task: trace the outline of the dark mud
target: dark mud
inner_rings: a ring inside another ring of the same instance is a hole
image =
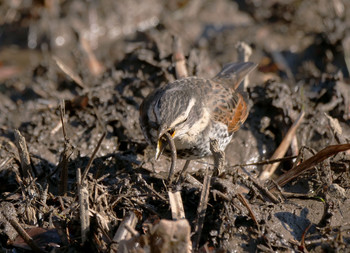
[[[292,252],[348,252],[350,244],[350,152],[341,152],[324,160],[287,184],[279,191],[274,191],[279,201],[275,203],[260,191],[247,177],[257,178],[264,165],[243,166],[270,158],[302,111],[306,113],[286,156],[299,156],[303,161],[330,145],[350,143],[350,2],[341,0],[295,1],[291,0],[269,1],[248,0],[244,1],[151,1],[26,1],[6,1],[0,5],[0,186],[1,200],[0,219],[1,225],[0,234],[1,250],[30,249],[13,228],[12,220],[16,220],[32,237],[39,236],[36,242],[42,249],[49,250],[79,252],[87,249],[104,252],[115,249],[112,240],[123,219],[131,212],[137,216],[136,232],[146,234],[144,224],[156,224],[159,219],[171,219],[166,180],[170,163],[166,156],[154,162],[154,150],[147,146],[138,123],[138,108],[144,97],[155,88],[176,79],[172,55],[173,36],[181,38],[189,74],[208,78],[214,76],[223,64],[238,60],[236,45],[240,40],[250,45],[253,51],[250,60],[260,65],[250,76],[247,91],[249,98],[250,114],[242,129],[237,132],[226,152],[226,173],[219,178],[212,179],[208,204],[199,246],[203,252]],[[88,176],[90,231],[82,245],[76,173],[78,168],[84,170],[103,133],[107,133],[90,167]],[[201,188],[185,180],[180,187],[186,217],[194,232]],[[24,136],[29,151],[31,176],[26,175],[15,138],[16,128]],[[191,162],[188,172],[202,184],[206,168],[212,168],[212,160]],[[283,161],[272,177],[273,180],[293,167],[296,158]],[[236,198],[238,193],[245,197],[251,211]],[[64,122],[66,136],[63,135],[61,116]],[[178,161],[177,170],[181,169],[184,161]]]

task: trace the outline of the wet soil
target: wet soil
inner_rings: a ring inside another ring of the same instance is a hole
[[[181,39],[189,75],[209,78],[214,76],[225,63],[238,61],[237,43],[243,41],[253,49],[250,61],[260,64],[250,75],[246,89],[249,99],[250,114],[244,126],[237,132],[226,150],[225,174],[212,178],[207,209],[199,245],[202,252],[350,252],[350,151],[340,152],[320,161],[275,192],[278,202],[273,202],[248,179],[258,177],[265,165],[255,163],[269,160],[303,110],[305,116],[283,160],[269,182],[276,179],[297,164],[308,159],[327,146],[350,143],[350,2],[341,0],[298,1],[294,0],[184,1],[137,0],[123,1],[25,1],[6,1],[0,5],[0,224],[0,238],[1,250],[21,249],[25,252],[31,248],[21,239],[10,220],[15,220],[27,231],[41,239],[36,242],[42,250],[75,251],[92,250],[98,252],[113,251],[113,238],[121,223],[132,212],[138,218],[134,229],[140,234],[147,234],[143,224],[156,224],[159,220],[172,218],[169,204],[167,178],[170,162],[169,158],[163,157],[158,161],[154,161],[154,150],[147,145],[139,125],[139,105],[152,90],[175,79],[175,69],[172,56],[172,45],[174,36]],[[212,159],[192,161],[187,172],[199,183],[184,181],[176,187],[181,193],[185,214],[193,233],[198,222],[197,213],[205,170],[213,170]],[[77,178],[77,170],[87,169],[90,230],[84,243],[81,236]],[[29,154],[29,176],[24,168],[23,149],[18,148],[16,128],[25,139]],[[185,161],[178,160],[176,171],[180,171]],[[247,205],[240,201],[238,195],[246,199]],[[92,164],[88,168],[89,160],[93,155]]]

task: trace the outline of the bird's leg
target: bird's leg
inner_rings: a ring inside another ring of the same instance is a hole
[[[210,149],[213,155],[214,163],[214,167],[213,176],[219,176],[223,173],[224,169],[225,155],[224,151],[223,151],[219,149],[218,141],[215,139],[211,139],[210,142]]]
[[[183,179],[183,176],[188,168],[189,164],[190,164],[190,160],[186,160],[186,161],[183,168],[182,169],[179,174],[176,180],[176,183],[174,184],[179,184],[179,181],[180,183]]]

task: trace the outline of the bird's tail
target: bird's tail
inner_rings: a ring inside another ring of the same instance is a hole
[[[240,62],[238,63],[232,63],[226,64],[223,68],[213,79],[213,80],[225,85],[235,90],[236,90],[243,79],[244,77],[257,67],[257,64],[256,64],[252,62]]]

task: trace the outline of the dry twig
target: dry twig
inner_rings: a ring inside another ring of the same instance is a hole
[[[89,69],[93,75],[98,77],[99,76],[105,71],[105,68],[102,63],[96,57],[92,49],[88,40],[83,37],[85,36],[81,35],[80,36],[80,43],[83,49],[87,56],[88,65]]]
[[[160,199],[164,201],[164,202],[168,202],[168,200],[154,189],[153,186],[149,185],[142,177],[139,173],[138,177],[138,181],[139,180],[144,184],[147,189],[148,189],[156,196]]]
[[[33,178],[33,174],[32,169],[29,152],[28,151],[26,141],[24,137],[22,135],[19,130],[16,129],[14,132],[15,138],[15,143],[18,150],[18,152],[20,159],[21,164],[22,172],[23,177],[29,180],[30,182]]]
[[[265,187],[260,184],[255,178],[251,177],[247,177],[247,179],[251,181],[262,193],[266,196],[275,204],[280,203],[280,202],[276,196],[272,193]]]
[[[198,249],[201,235],[204,223],[204,218],[205,218],[208,201],[211,177],[209,174],[208,169],[206,169],[206,173],[203,182],[202,192],[201,193],[199,205],[197,211],[197,218],[194,231],[193,242],[193,247],[194,249]]]
[[[21,225],[20,225],[15,216],[16,212],[15,207],[10,203],[6,203],[4,202],[2,206],[1,211],[6,220],[9,222],[16,231],[30,247],[34,252],[38,252],[40,253],[44,252],[35,242],[31,236],[27,233]]]
[[[59,68],[68,76],[77,84],[78,84],[79,87],[83,89],[85,88],[85,86],[82,80],[79,76],[78,74],[77,74],[67,65],[60,59],[56,56],[53,56],[53,59]]]
[[[180,38],[174,36],[173,41],[173,61],[175,64],[176,78],[178,79],[183,78],[188,76],[188,74],[186,66],[186,61],[183,52],[182,44]]]
[[[80,209],[80,213],[81,231],[82,243],[84,243],[87,239],[87,234],[89,231],[90,224],[89,213],[89,197],[88,186],[86,180],[82,180],[81,171],[79,167],[77,170],[77,179],[78,193]]]
[[[246,200],[243,196],[242,194],[238,193],[237,195],[239,200],[240,200],[243,205],[247,208],[250,215],[252,219],[258,228],[259,228],[259,224],[250,206]]]
[[[305,114],[304,112],[301,112],[298,118],[291,127],[288,131],[285,137],[281,143],[272,156],[271,159],[277,159],[283,157],[287,151],[290,145],[298,127],[299,127]],[[280,163],[273,163],[275,164],[268,165],[264,167],[262,172],[259,177],[259,178],[262,182],[271,177],[277,168],[279,164]]]
[[[56,170],[52,173],[60,169],[60,176],[59,193],[60,195],[64,195],[67,191],[68,187],[68,165],[69,159],[73,152],[72,147],[67,136],[66,132],[65,123],[64,125],[65,106],[64,101],[62,101],[60,107],[60,116],[64,141],[64,149],[61,156],[61,159],[58,165]]]
[[[317,164],[323,161],[331,156],[336,155],[337,153],[346,151],[350,149],[350,144],[341,144],[337,145],[332,145],[327,147],[320,151],[315,155],[285,173],[275,180],[276,181],[278,185],[282,186],[306,171],[312,168]],[[275,185],[271,185],[268,190],[273,190],[276,186]]]
[[[92,162],[93,162],[97,152],[99,149],[102,143],[102,142],[106,135],[106,131],[105,133],[104,131],[101,137],[98,142],[98,143],[91,156],[89,160],[88,164],[83,173],[82,178],[83,182],[85,180],[90,168],[92,164]]]
[[[127,240],[131,238],[133,236],[135,236],[136,235],[132,233],[130,229],[132,229],[133,232],[138,220],[134,212],[129,212],[128,214],[123,220],[119,226],[113,238],[113,241],[118,243],[122,241],[123,240]]]
[[[168,193],[169,199],[172,215],[172,219],[175,220],[184,219],[185,217],[184,209],[182,200],[181,195],[179,191],[174,191],[176,192],[169,191]]]

